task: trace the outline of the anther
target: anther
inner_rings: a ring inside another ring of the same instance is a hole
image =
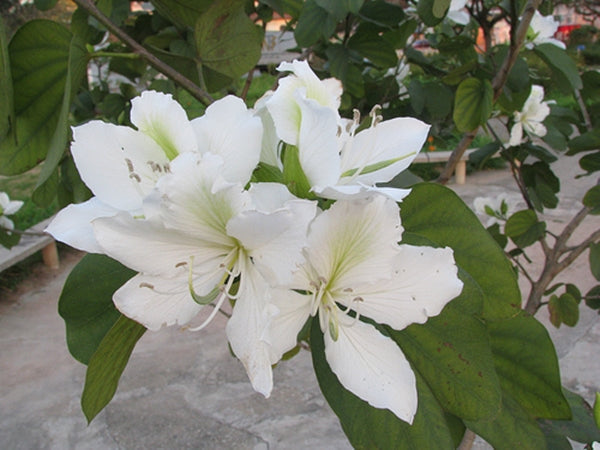
[[[139,284],[140,289],[141,288],[148,288],[152,290],[154,290],[154,285],[151,284],[146,282],[143,282]]]

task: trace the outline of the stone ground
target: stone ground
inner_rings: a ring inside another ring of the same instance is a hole
[[[274,372],[275,386],[271,398],[267,400],[252,390],[242,366],[231,356],[225,343],[223,318],[219,318],[201,332],[193,333],[171,328],[155,333],[148,332],[138,343],[113,402],[88,426],[79,405],[86,368],[71,357],[66,349],[64,325],[57,313],[57,300],[66,276],[82,255],[70,250],[62,250],[61,268],[57,271],[36,266],[33,278],[24,281],[15,293],[0,292],[0,445],[0,449],[157,449],[161,448],[234,449],[350,449],[338,422],[319,391],[308,352],[303,352],[289,363],[281,363]],[[558,331],[548,324],[547,311],[540,311],[538,318],[547,325],[557,347],[564,384],[592,402],[595,391],[600,391],[600,315],[582,306],[581,322],[574,328],[561,327]],[[518,192],[507,170],[480,172],[467,177],[467,185],[450,185],[469,205],[476,196],[492,196],[504,192],[516,198]],[[548,216],[552,230],[559,231],[580,205],[577,200],[595,180],[584,179],[563,185],[560,206]],[[575,283],[585,291],[595,284],[585,255],[561,277]],[[575,160],[565,159],[558,162],[555,169],[569,178],[579,172]],[[583,236],[600,227],[600,220],[595,217],[586,221],[581,231]],[[485,442],[477,441],[474,448],[487,449]]]

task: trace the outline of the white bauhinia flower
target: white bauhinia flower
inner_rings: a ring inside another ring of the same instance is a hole
[[[566,50],[566,44],[554,37],[560,23],[551,16],[544,16],[537,11],[536,10],[532,18],[527,35],[528,42],[525,46],[530,49],[537,45],[548,43],[559,47]]]
[[[541,137],[545,136],[547,131],[542,122],[550,114],[550,109],[548,102],[544,102],[544,90],[542,86],[537,85],[533,85],[529,96],[523,105],[523,109],[514,113],[514,124],[511,130],[508,146],[516,146],[521,144],[523,140],[523,132],[525,131],[528,135],[533,136]]]
[[[470,20],[470,15],[465,9],[466,4],[468,0],[451,0],[449,8],[447,13],[446,18],[457,24],[463,25],[467,25]]]
[[[271,286],[289,284],[293,273],[303,261],[302,249],[306,246],[307,227],[317,211],[314,202],[295,199],[282,184],[267,183],[255,185],[245,192],[242,184],[228,182],[221,174],[227,171],[221,157],[208,153],[204,155],[189,151],[180,155],[170,163],[171,173],[157,181],[155,192],[146,198],[144,205],[144,218],[136,218],[127,213],[95,219],[93,225],[96,238],[105,253],[139,273],[114,293],[113,302],[122,313],[152,330],[175,324],[184,325],[194,319],[204,305],[215,302],[214,308],[204,323],[194,329],[200,329],[212,319],[226,299],[235,299],[236,303],[227,328],[227,334],[233,351],[245,366],[254,388],[266,396],[270,395],[272,380],[268,344],[262,341],[263,329],[274,309],[269,303]]]
[[[143,200],[153,189],[160,177],[169,172],[170,161],[180,154],[188,152],[213,153],[221,155],[227,163],[224,176],[231,181],[247,182],[259,159],[262,128],[259,120],[248,110],[240,99],[230,96],[224,98],[209,106],[204,116],[190,122],[184,110],[170,95],[147,90],[132,101],[131,120],[138,130],[99,121],[92,121],[74,128],[71,150],[75,163],[83,181],[95,196],[84,203],[71,205],[61,211],[46,230],[57,239],[81,250],[96,253],[102,252],[94,237],[90,223],[94,218],[112,216],[123,210],[134,215],[140,214]],[[243,147],[244,153],[238,150]]]
[[[461,292],[462,284],[458,277],[451,249],[398,245],[402,231],[397,203],[381,194],[368,198],[339,201],[318,216],[311,225],[305,265],[297,272],[292,290],[277,289],[271,300],[279,312],[269,318],[271,322],[266,339],[271,343],[270,353],[271,363],[276,363],[286,351],[296,345],[297,334],[310,316],[318,315],[321,330],[324,335],[326,360],[344,387],[376,408],[387,408],[402,420],[412,423],[417,407],[417,394],[414,373],[398,345],[390,338],[383,335],[372,325],[361,320],[363,316],[400,331],[412,323],[423,323],[430,317],[439,314],[447,303]]]
[[[23,205],[23,201],[17,200],[10,200],[9,196],[4,192],[0,192],[0,227],[9,230],[14,230],[14,223],[6,216],[15,214]]]

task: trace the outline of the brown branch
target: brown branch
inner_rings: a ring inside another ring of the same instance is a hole
[[[206,105],[210,105],[214,101],[208,93],[201,89],[192,81],[159,59],[117,26],[107,17],[101,12],[91,0],[74,0],[75,3],[89,14],[95,18],[111,32],[115,36],[130,48],[135,53],[140,55],[151,66],[171,79],[185,89],[198,100]]]
[[[525,40],[529,26],[535,12],[543,0],[529,0],[524,9],[521,19],[510,45],[510,49],[499,70],[492,81],[492,86],[494,93],[493,99],[494,103],[498,99],[507,80],[509,74],[517,59],[520,50]],[[445,184],[448,182],[458,163],[478,132],[480,127],[479,125],[477,128],[471,131],[464,133],[462,139],[454,150],[446,165],[437,180],[438,183]]]

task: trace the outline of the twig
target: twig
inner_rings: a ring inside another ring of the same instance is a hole
[[[74,0],[75,3],[89,14],[95,18],[111,32],[115,36],[143,58],[153,67],[190,92],[191,95],[206,105],[210,105],[214,100],[207,92],[201,89],[192,81],[162,61],[147,50],[130,36],[118,27],[107,17],[101,12],[91,0]]]
[[[10,229],[3,226],[0,226],[0,230],[1,229],[8,232],[21,235],[38,236],[46,236],[47,234],[48,233],[41,232],[29,231],[25,231],[17,229]]]

